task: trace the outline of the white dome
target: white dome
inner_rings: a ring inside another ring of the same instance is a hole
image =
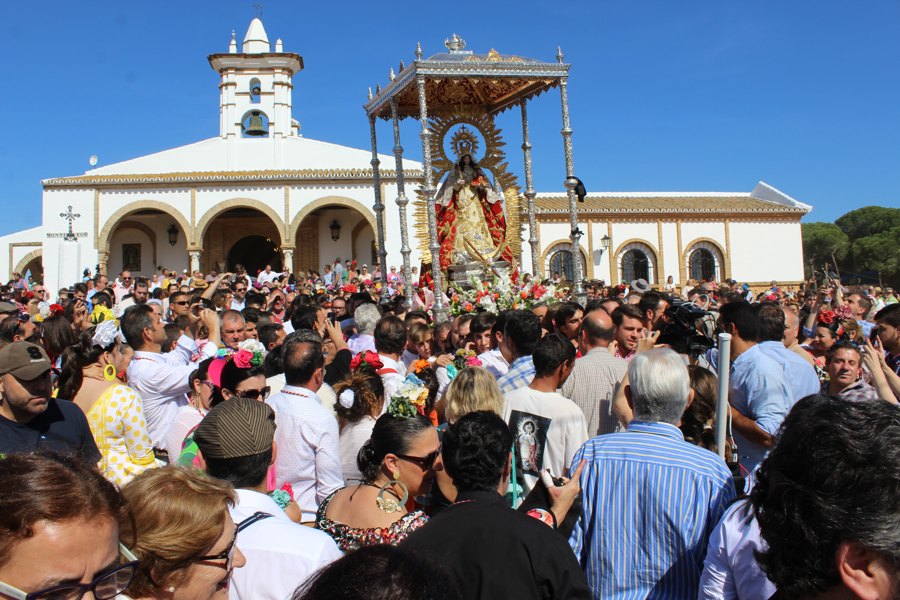
[[[254,18],[251,22],[243,41],[242,48],[242,53],[270,53],[270,44],[264,26],[259,18]]]

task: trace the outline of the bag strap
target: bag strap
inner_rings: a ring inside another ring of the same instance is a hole
[[[265,519],[272,517],[273,515],[261,511],[254,514],[238,523],[237,527],[237,531],[240,532],[244,530],[254,524]]]

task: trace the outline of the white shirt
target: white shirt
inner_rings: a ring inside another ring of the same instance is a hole
[[[280,274],[274,271],[268,273],[265,271],[261,271],[257,277],[257,282],[263,285],[274,282],[280,275]]]
[[[248,524],[239,534],[238,546],[247,559],[245,567],[234,570],[228,597],[232,600],[250,599],[255,600],[287,600],[298,586],[306,582],[316,571],[340,558],[342,554],[331,537],[323,532],[293,522],[269,496],[251,490],[237,489],[238,503],[229,510],[236,525],[260,511],[273,516]]]
[[[134,356],[127,369],[127,377],[129,386],[136,390],[142,399],[149,435],[154,448],[163,448],[169,428],[173,424],[179,407],[187,404],[186,394],[190,392],[189,377],[196,368],[195,364],[184,361],[184,357],[177,349],[165,354],[141,351],[135,351]]]
[[[410,351],[409,349],[405,349],[400,358],[400,360],[403,364],[406,370],[408,370],[411,364],[420,358],[418,354]]]
[[[731,505],[711,534],[699,587],[698,600],[728,600],[762,598],[770,598],[776,591],[775,586],[768,580],[755,559],[754,552],[765,548],[760,533],[759,527],[747,500],[742,500]]]
[[[170,462],[175,463],[180,454],[184,440],[188,432],[200,424],[207,411],[202,411],[196,407],[190,404],[185,404],[177,409],[176,416],[166,435],[165,442],[165,447],[169,456]]]
[[[382,411],[382,415],[386,412],[391,398],[403,382],[406,376],[406,367],[402,362],[395,360],[384,355],[379,354],[379,358],[383,364],[382,370],[391,370],[396,372],[384,373],[381,374],[382,381],[385,392],[384,397],[385,400]]]
[[[340,433],[340,453],[343,476],[348,485],[354,480],[362,480],[362,475],[357,464],[357,456],[364,443],[370,439],[376,420],[373,416],[364,416],[361,420],[344,426]]]
[[[556,392],[541,392],[525,386],[504,394],[503,419],[508,422],[515,439],[515,447],[523,465],[526,494],[532,490],[537,481],[540,471],[547,469],[556,477],[562,476],[569,467],[580,446],[589,439],[586,422],[583,412],[575,403]],[[527,427],[529,422],[532,426],[532,431]]]
[[[243,300],[239,301],[236,299],[232,299],[232,302],[230,308],[231,310],[242,311],[245,307],[245,301]]]
[[[348,347],[353,355],[366,351],[376,352],[374,336],[370,334],[355,334],[347,340]]]
[[[495,349],[482,352],[477,358],[483,363],[483,367],[497,378],[499,378],[507,373],[509,368],[509,364],[502,355],[499,349]]]
[[[310,390],[286,384],[280,393],[269,397],[266,401],[275,411],[277,429],[275,436],[277,447],[276,469],[279,481],[289,482],[293,487],[295,499],[303,514],[303,521],[313,520],[318,507],[328,494],[344,486],[340,460],[338,424],[336,418],[324,409],[318,396]]]

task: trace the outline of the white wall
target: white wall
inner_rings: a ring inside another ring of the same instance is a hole
[[[772,280],[781,281],[803,281],[803,261],[801,228],[799,223],[732,223],[730,225],[730,251],[732,263],[732,277],[738,281],[755,282],[767,282]]]

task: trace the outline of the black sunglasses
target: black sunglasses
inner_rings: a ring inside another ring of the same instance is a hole
[[[257,399],[264,400],[269,396],[271,389],[269,386],[267,386],[259,390],[244,390],[235,392],[235,395],[244,399],[257,400]]]
[[[74,583],[58,585],[29,593],[24,592],[7,584],[0,582],[0,593],[23,600],[54,600],[58,598],[65,598],[71,600],[81,600],[86,592],[91,592],[96,600],[109,600],[117,597],[125,591],[133,578],[138,562],[138,558],[123,545],[119,544],[120,556],[128,561],[113,567],[95,577],[91,582],[86,584]]]
[[[184,306],[189,304],[189,301],[178,301],[174,302],[170,302],[170,304]]]
[[[402,454],[396,454],[397,457],[403,460],[414,463],[422,470],[430,470],[433,466],[437,458],[440,454],[440,448],[423,457],[419,457]]]

